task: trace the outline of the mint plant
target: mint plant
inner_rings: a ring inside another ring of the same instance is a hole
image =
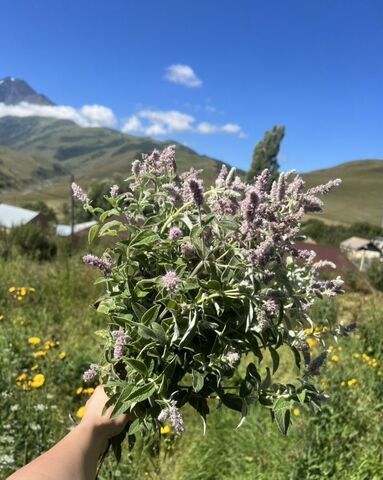
[[[192,170],[178,175],[176,171],[175,146],[168,146],[161,154],[157,151],[132,163],[132,175],[127,179],[124,193],[114,185],[107,199],[110,205],[108,210],[92,207],[91,199],[74,183],[73,190],[86,209],[98,218],[98,223],[89,232],[90,243],[97,237],[113,237],[101,258],[91,254],[84,257],[85,262],[100,269],[103,274],[98,281],[105,285],[105,293],[97,302],[97,310],[105,316],[105,329],[99,332],[103,345],[103,359],[84,374],[87,381],[99,377],[110,397],[109,405],[114,405],[113,415],[135,410],[137,418],[130,426],[128,434],[158,432],[165,421],[171,423],[176,434],[185,431],[181,408],[187,404],[197,410],[205,424],[210,409],[218,403],[240,413],[240,423],[244,420],[252,404],[259,403],[268,408],[281,431],[286,433],[290,423],[290,409],[297,402],[318,410],[327,396],[312,381],[325,362],[327,354],[322,332],[315,334],[324,350],[313,358],[304,330],[315,327],[309,313],[315,299],[342,293],[342,279],[320,280],[319,271],[327,262],[315,262],[315,252],[298,250],[294,245],[300,234],[300,224],[305,213],[321,211],[322,203],[318,195],[327,193],[341,182],[337,179],[304,192],[304,179],[292,173],[281,174],[273,183],[267,169],[250,183],[244,183],[234,170],[223,166],[213,186],[205,190],[199,171]],[[290,351],[299,373],[295,382],[286,384],[274,381],[273,376],[287,358],[279,354],[283,350]]]

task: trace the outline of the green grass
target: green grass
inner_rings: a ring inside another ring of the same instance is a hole
[[[367,222],[377,225],[381,225],[383,220],[383,195],[382,191],[383,175],[383,160],[362,160],[345,163],[331,168],[316,171],[309,173],[303,175],[308,187],[324,183],[330,179],[335,178],[342,178],[342,184],[328,195],[325,202],[325,209],[322,215],[323,219],[332,222],[347,224],[351,224],[357,222]]]
[[[383,346],[383,331],[382,298],[377,295],[361,295],[353,293],[339,301],[338,315],[346,322],[356,318],[360,325],[358,333],[350,339],[341,340],[341,350],[333,352],[340,358],[338,362],[330,361],[319,381],[333,398],[320,414],[315,415],[299,407],[299,416],[293,416],[293,425],[287,437],[283,437],[271,421],[268,411],[259,407],[253,409],[240,429],[236,429],[239,419],[237,413],[221,408],[212,400],[207,432],[204,436],[201,423],[193,411],[185,410],[186,432],[179,440],[170,433],[148,446],[141,443],[131,452],[125,447],[122,462],[117,466],[113,458],[108,458],[101,472],[101,480],[121,479],[216,480],[262,480],[297,479],[378,480],[382,478],[383,444],[381,433],[383,394],[382,378]],[[1,290],[0,314],[5,316],[0,322],[0,463],[4,458],[12,461],[9,468],[2,467],[0,478],[48,448],[69,430],[72,424],[69,418],[86,401],[87,395],[76,395],[76,388],[82,385],[81,374],[89,362],[98,360],[98,339],[93,332],[100,328],[104,319],[95,313],[92,305],[100,292],[93,284],[95,276],[92,270],[82,265],[78,253],[72,258],[60,258],[51,263],[40,264],[21,258],[0,262]],[[17,376],[24,372],[31,376],[38,372],[45,374],[46,382],[42,388],[26,390],[17,385]],[[13,286],[33,287],[37,290],[19,301],[7,290]],[[33,352],[40,350],[46,340],[60,341],[60,345],[50,349],[43,359],[33,359]],[[360,358],[354,358],[353,353],[365,353],[379,362],[377,368]],[[328,305],[317,305],[316,315],[319,320],[328,310]],[[32,336],[40,336],[42,343],[36,346],[28,345],[27,339]],[[357,378],[357,386],[342,387],[341,382]],[[66,360],[60,360],[58,356],[61,351],[66,351]],[[291,374],[288,369],[277,373],[283,377]],[[31,368],[36,362],[41,366],[33,373]]]

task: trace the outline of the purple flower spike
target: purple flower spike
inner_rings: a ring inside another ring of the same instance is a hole
[[[181,435],[185,430],[183,417],[176,405],[176,401],[171,401],[169,406],[162,410],[158,416],[158,420],[163,424],[166,420],[170,420],[169,421],[177,435]]]
[[[112,198],[116,198],[118,196],[119,190],[119,189],[118,185],[113,185],[110,190],[110,195]]]
[[[98,374],[100,369],[99,365],[95,364],[91,364],[88,370],[84,372],[83,377],[84,381],[88,383],[89,382],[96,378]]]
[[[72,188],[73,196],[79,200],[83,203],[85,207],[90,205],[90,200],[86,193],[81,189],[81,187],[74,182],[71,184]]]
[[[90,254],[83,256],[83,262],[89,265],[93,266],[102,270],[105,276],[109,276],[111,272],[113,264],[110,255],[106,254],[101,258],[91,254]]]
[[[204,201],[203,189],[202,185],[202,181],[198,181],[194,179],[189,180],[189,187],[194,201],[197,206],[197,207],[201,207]]]

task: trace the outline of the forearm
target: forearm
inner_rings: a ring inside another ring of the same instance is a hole
[[[107,439],[100,433],[94,425],[84,422],[76,427],[58,443],[51,449],[11,476],[8,480],[95,480],[98,459],[105,449],[107,445]]]

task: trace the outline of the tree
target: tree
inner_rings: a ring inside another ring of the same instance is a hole
[[[283,126],[278,127],[274,126],[271,131],[266,131],[263,139],[255,146],[253,154],[252,163],[247,175],[247,181],[252,182],[255,176],[259,175],[266,167],[270,172],[273,180],[275,179],[279,173],[279,164],[277,158],[280,148],[280,146],[285,134],[285,127]]]
[[[33,202],[28,202],[23,204],[22,207],[28,209],[41,212],[44,215],[48,222],[57,223],[57,219],[55,211],[50,207],[44,202],[44,201],[41,200]]]

